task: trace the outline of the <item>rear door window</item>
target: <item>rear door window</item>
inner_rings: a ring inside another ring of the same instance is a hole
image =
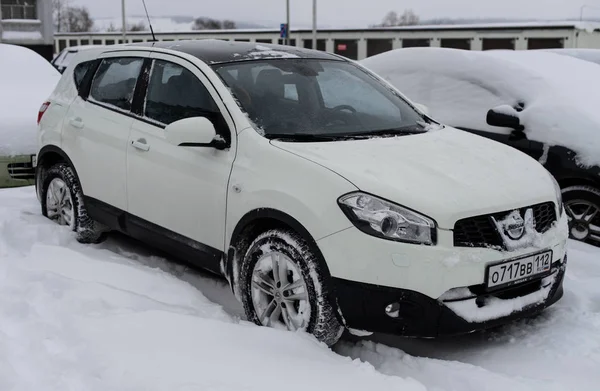
[[[130,111],[136,84],[144,60],[141,58],[109,58],[103,60],[98,69],[92,82],[90,93],[90,97],[94,100],[122,110]]]

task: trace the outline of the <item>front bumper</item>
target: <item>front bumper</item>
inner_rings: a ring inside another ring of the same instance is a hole
[[[446,299],[433,299],[423,294],[414,291],[355,282],[334,278],[334,284],[339,306],[347,327],[372,332],[379,332],[404,336],[432,338],[464,334],[503,325],[518,319],[534,315],[558,301],[563,295],[563,282],[566,266],[566,254],[563,260],[553,264],[552,273],[547,277],[487,294],[481,285],[462,288],[464,293],[464,297],[456,296]]]

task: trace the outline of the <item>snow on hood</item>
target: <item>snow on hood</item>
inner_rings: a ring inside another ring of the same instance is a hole
[[[597,106],[600,101],[600,89],[595,86],[600,78],[600,68],[596,64],[546,51],[496,51],[476,52],[438,48],[412,48],[395,50],[365,59],[361,63],[394,85],[411,99],[428,106],[432,117],[453,126],[508,134],[510,130],[486,125],[486,112],[495,106],[506,105],[514,106],[522,101],[526,106],[519,116],[529,138],[550,145],[561,145],[576,151],[579,163],[586,166],[600,165],[600,111]]]
[[[47,100],[61,77],[60,73],[48,62],[32,50],[18,46],[0,43],[0,156],[26,154],[34,154],[37,149],[37,117],[40,106]]]
[[[444,130],[392,138],[313,143],[296,143],[272,141],[275,146],[303,157],[334,171],[351,182],[361,190],[387,199],[427,215],[435,220],[441,228],[452,229],[457,220],[466,217],[507,210],[549,201],[555,201],[555,193],[552,181],[546,170],[529,156],[499,143],[455,129],[449,128]]]

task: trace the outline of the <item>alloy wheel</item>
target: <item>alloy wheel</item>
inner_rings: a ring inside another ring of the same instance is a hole
[[[253,270],[251,285],[252,302],[261,325],[278,328],[283,328],[293,331],[307,328],[311,312],[308,291],[299,267],[285,254],[278,252],[270,252],[263,255],[257,262]]]
[[[46,209],[48,218],[56,221],[60,225],[65,225],[70,227],[74,227],[74,208],[69,188],[63,180],[59,178],[55,178],[49,183],[46,195]]]
[[[588,241],[600,242],[600,213],[600,207],[592,202],[585,200],[578,199],[576,200],[572,200],[565,203],[565,209],[569,222],[569,233],[571,238],[582,241]]]

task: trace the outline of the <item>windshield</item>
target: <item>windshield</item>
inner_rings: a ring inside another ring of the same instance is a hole
[[[269,138],[290,136],[296,138],[369,136],[373,135],[421,133],[427,130],[428,120],[419,114],[394,91],[354,64],[340,61],[301,59],[279,59],[273,60],[240,62],[216,65],[215,70],[231,90],[242,109],[246,112],[262,134]]]

